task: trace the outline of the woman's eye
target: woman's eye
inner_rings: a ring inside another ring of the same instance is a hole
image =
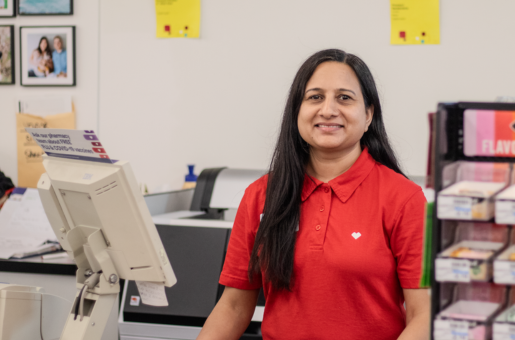
[[[340,94],[339,99],[345,100],[350,99],[350,97],[346,95],[341,95]]]
[[[321,99],[321,96],[320,95],[314,95],[309,98],[311,99],[317,100]]]

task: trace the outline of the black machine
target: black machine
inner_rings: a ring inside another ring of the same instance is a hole
[[[240,199],[246,186],[261,176],[263,172],[251,170],[235,170],[220,168],[218,169],[206,169],[200,174],[191,202],[190,211],[192,216],[179,218],[177,216],[189,216],[184,212],[172,212],[167,214],[168,223],[161,223],[163,216],[154,219],[159,234],[178,280],[177,284],[165,290],[169,303],[168,307],[158,307],[148,306],[139,302],[139,294],[135,282],[130,281],[124,289],[121,313],[119,323],[121,340],[154,339],[195,339],[204,323],[221,296],[224,287],[218,284],[232,228],[232,221],[227,221],[227,217],[235,207],[229,203],[227,210],[219,207],[213,208],[213,193],[217,190],[224,190],[224,182],[233,182],[226,191],[233,201]],[[265,301],[261,291],[254,318],[241,339],[262,339],[260,330]],[[234,190],[234,181],[241,182],[243,189],[238,189],[235,197]]]

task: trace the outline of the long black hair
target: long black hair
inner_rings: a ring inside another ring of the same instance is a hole
[[[40,40],[37,49],[39,52],[42,57],[44,54],[49,55],[51,55],[51,48],[48,40],[46,36],[42,36]],[[41,42],[45,39],[47,46],[44,52],[43,50],[42,52],[41,47]]]
[[[291,86],[284,112],[279,136],[271,162],[262,221],[257,233],[248,269],[249,279],[253,279],[257,273],[264,272],[266,282],[270,282],[274,288],[280,290],[284,289],[291,290],[294,278],[293,270],[295,239],[295,231],[300,219],[301,195],[308,162],[310,158],[309,145],[301,138],[297,124],[298,116],[307,83],[319,65],[329,61],[344,63],[353,69],[359,81],[366,109],[373,105],[373,120],[360,141],[362,147],[367,147],[370,155],[378,162],[403,175],[388,139],[384,125],[378,93],[372,74],[364,62],[356,56],[337,49],[328,49],[316,53],[307,59],[299,69]]]

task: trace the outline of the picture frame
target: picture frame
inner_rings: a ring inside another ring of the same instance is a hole
[[[17,9],[18,15],[22,16],[26,16],[67,15],[73,15],[73,0],[14,0],[17,1]]]
[[[11,85],[15,84],[15,60],[14,29],[14,25],[0,25],[0,85]]]
[[[76,86],[75,35],[75,26],[22,26],[20,29],[20,82],[22,86]]]
[[[0,19],[3,18],[11,18],[16,16],[16,0],[0,0]]]

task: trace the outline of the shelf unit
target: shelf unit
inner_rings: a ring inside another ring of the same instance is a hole
[[[435,280],[435,263],[436,255],[443,250],[442,241],[442,229],[443,221],[437,218],[438,193],[443,189],[443,170],[445,166],[457,161],[490,162],[500,162],[515,163],[515,158],[507,157],[469,157],[464,154],[464,111],[468,109],[483,110],[506,111],[515,111],[515,103],[460,102],[455,103],[440,103],[437,109],[435,125],[434,158],[434,170],[435,207],[433,211],[432,241],[431,264],[431,339],[434,339],[434,321],[437,314],[448,306],[441,306],[441,293],[452,294],[452,292],[445,292],[453,284],[445,283],[440,283]]]

